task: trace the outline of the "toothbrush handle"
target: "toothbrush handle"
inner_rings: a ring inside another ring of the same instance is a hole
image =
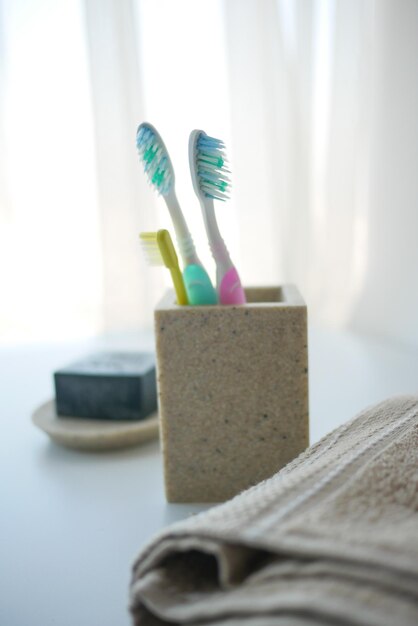
[[[233,265],[224,275],[218,287],[220,304],[227,305],[240,305],[246,303],[246,298],[244,290],[241,284],[240,278],[236,269]]]
[[[206,198],[201,201],[203,215],[209,243],[209,246],[217,267],[217,283],[219,300],[220,304],[228,305],[241,304],[246,304],[246,297],[237,271],[231,260],[227,247],[220,233],[216,219],[213,200],[209,198]]]
[[[182,258],[184,266],[183,275],[183,282],[186,292],[187,303],[193,306],[204,305],[212,305],[217,304],[218,300],[217,294],[211,282],[210,278],[199,259],[197,255],[193,241],[177,199],[174,189],[165,197],[165,198],[173,223],[180,254]]]
[[[178,305],[188,305],[188,300],[183,279],[181,272],[178,266],[170,269],[171,274],[173,283],[175,289],[177,300]]]
[[[173,187],[171,192],[166,196],[164,198],[172,220],[181,257],[185,266],[191,264],[200,264],[192,237],[182,212]]]

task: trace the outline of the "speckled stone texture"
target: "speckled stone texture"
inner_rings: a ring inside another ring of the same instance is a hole
[[[296,287],[292,285],[246,289],[248,303],[243,306],[224,306],[182,307],[176,305],[174,291],[167,292],[155,310],[158,394],[166,495],[168,502],[217,502],[226,500],[250,486],[272,475],[309,446],[307,318],[306,306]]]

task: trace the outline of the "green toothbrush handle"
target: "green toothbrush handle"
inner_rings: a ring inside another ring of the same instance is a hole
[[[190,264],[185,267],[183,271],[183,278],[189,305],[193,306],[208,305],[213,305],[218,303],[218,299],[216,291],[213,286],[207,273],[202,266],[195,264]]]

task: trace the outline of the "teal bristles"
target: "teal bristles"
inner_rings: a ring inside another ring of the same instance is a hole
[[[144,169],[150,183],[159,194],[166,195],[169,193],[173,185],[173,171],[170,159],[163,143],[161,139],[147,123],[143,123],[138,128],[136,138],[136,144],[139,155],[143,163]]]
[[[203,133],[198,136],[197,145],[197,174],[200,188],[206,197],[223,201],[229,199],[229,189],[231,185],[230,179],[228,175],[230,171],[227,166],[227,160],[225,154],[225,146],[222,141],[208,136]]]

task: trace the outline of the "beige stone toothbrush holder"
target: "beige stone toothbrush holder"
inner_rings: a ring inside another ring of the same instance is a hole
[[[239,306],[177,306],[174,291],[167,291],[155,311],[158,395],[166,496],[169,502],[221,502],[273,474],[303,451],[309,444],[307,316],[307,308],[297,288],[291,284],[278,287],[261,287],[245,289],[247,304]]]

